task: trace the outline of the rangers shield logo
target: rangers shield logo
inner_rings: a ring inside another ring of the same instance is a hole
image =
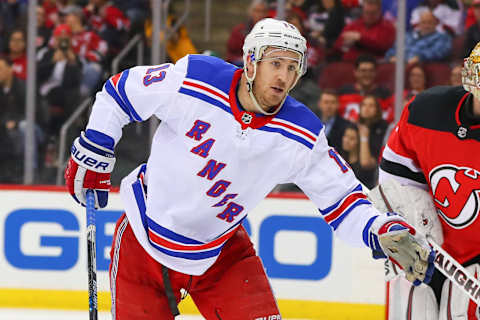
[[[253,118],[252,115],[251,115],[247,113],[243,113],[241,118],[242,122],[246,124],[250,124]]]
[[[435,168],[430,172],[429,176],[435,205],[439,214],[447,224],[456,229],[461,229],[466,227],[475,221],[479,213],[480,199],[480,172],[472,168],[464,167],[459,167],[452,165],[442,165]]]

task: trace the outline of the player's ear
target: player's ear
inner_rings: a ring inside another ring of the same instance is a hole
[[[253,76],[254,64],[253,64],[250,56],[247,57],[247,62],[245,68],[246,66],[246,72],[249,77],[251,77]]]

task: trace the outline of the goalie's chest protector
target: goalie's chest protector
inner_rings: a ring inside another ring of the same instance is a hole
[[[405,127],[408,133],[405,141],[411,148],[411,152],[407,155],[416,162],[421,169],[431,190],[444,233],[444,247],[451,255],[462,263],[480,255],[480,120],[467,115],[466,108],[471,108],[473,96],[460,87],[439,87],[430,90],[419,96],[408,106],[409,116],[401,119],[408,122]],[[401,147],[393,145],[389,147],[401,149]]]
[[[289,97],[279,113],[273,117],[264,117],[242,111],[237,101],[236,90],[243,71],[220,60],[199,56],[190,56],[185,78],[170,102],[173,106],[166,120],[161,123],[153,139],[151,154],[144,174],[147,186],[146,203],[139,203],[143,190],[138,189],[129,195],[122,195],[130,205],[127,214],[137,237],[145,249],[157,260],[175,270],[190,274],[201,274],[214,262],[224,244],[251,210],[278,184],[289,180],[297,159],[312,149],[322,126],[318,118],[303,105]],[[134,183],[139,171],[122,181],[122,186]]]

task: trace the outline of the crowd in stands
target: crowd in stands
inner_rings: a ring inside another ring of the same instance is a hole
[[[34,168],[49,174],[37,175],[37,183],[54,183],[55,171],[58,165],[57,160],[58,141],[60,128],[84,98],[92,97],[102,84],[111,74],[110,66],[113,59],[135,34],[144,34],[151,39],[151,0],[39,0],[36,10],[37,18],[37,36],[35,40],[36,71],[35,160]],[[0,183],[21,183],[23,175],[23,163],[25,139],[25,106],[27,70],[27,49],[28,0],[6,0],[0,2]],[[169,35],[167,50],[175,61],[187,53],[196,53],[196,49],[186,34],[184,27]],[[186,37],[191,46],[182,51],[177,44],[184,43]],[[175,17],[173,12],[169,12],[168,28],[174,21]]]
[[[307,39],[308,72],[290,94],[312,109],[323,122],[329,143],[350,165],[357,176],[366,186],[371,187],[377,183],[378,160],[395,119],[393,90],[397,49],[395,45],[398,0],[286,0],[285,19],[296,26]],[[37,64],[36,167],[56,167],[55,143],[62,125],[82,99],[91,96],[111,74],[110,63],[134,34],[142,34],[148,47],[152,42],[151,0],[39,0],[37,11]],[[406,68],[404,102],[433,85],[460,85],[463,59],[480,39],[480,0],[406,0],[407,12],[405,50]],[[0,183],[21,183],[25,109],[25,82],[27,74],[26,51],[27,0],[7,0],[0,3],[0,147]],[[232,28],[227,43],[224,59],[238,66],[243,64],[243,44],[245,37],[256,22],[263,18],[277,16],[276,0],[254,0],[245,2],[247,16],[244,22]],[[168,60],[174,62],[186,54],[199,52],[183,25],[174,34],[168,32],[167,48]],[[174,12],[169,12],[167,23],[169,28],[175,24],[177,18]],[[292,185],[278,188],[282,190],[294,190]],[[167,35],[159,34],[162,42]]]
[[[378,177],[378,161],[389,133],[394,124],[395,118],[394,94],[395,64],[397,57],[396,32],[398,0],[287,0],[286,20],[295,25],[307,39],[309,71],[306,76],[292,92],[293,96],[311,108],[322,120],[329,143],[350,165],[360,181],[370,188],[376,185]],[[406,0],[407,12],[404,51],[406,69],[405,80],[404,103],[427,88],[437,85],[461,85],[461,72],[463,59],[480,39],[480,0]],[[276,1],[253,0],[250,4],[247,21],[233,28],[227,47],[226,59],[235,65],[242,65],[241,43],[255,22],[262,18],[276,16]],[[277,188],[281,190],[296,190],[296,186],[287,185]]]

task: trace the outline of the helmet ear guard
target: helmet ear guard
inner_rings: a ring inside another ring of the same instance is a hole
[[[306,56],[306,40],[300,33],[296,27],[291,24],[284,21],[269,18],[265,18],[257,23],[246,37],[243,48],[244,73],[247,80],[247,86],[249,94],[257,111],[265,115],[272,115],[277,113],[281,108],[286,98],[286,96],[279,105],[273,112],[267,112],[260,107],[253,93],[253,83],[255,79],[257,68],[257,64],[262,58],[267,48],[272,47],[284,50],[288,50],[299,54],[299,66],[297,71],[298,75],[293,84],[288,90],[287,93],[295,86],[301,76],[305,74],[307,69]],[[250,78],[247,71],[247,62],[253,63],[253,74]]]

